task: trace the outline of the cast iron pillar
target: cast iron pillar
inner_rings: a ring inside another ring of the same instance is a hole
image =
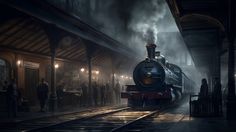
[[[56,79],[55,75],[56,77],[55,70],[55,65],[54,67],[55,63],[55,57],[56,55],[55,48],[51,48],[51,87],[49,99],[49,109],[52,113],[53,112],[57,109],[57,101],[56,86]]]
[[[236,118],[236,105],[235,88],[235,80],[234,76],[235,72],[234,67],[235,59],[234,55],[234,51],[235,33],[235,14],[236,16],[235,9],[235,0],[229,0],[229,19],[228,36],[229,40],[228,53],[228,89],[227,106],[227,119],[232,120],[232,119],[235,120]]]
[[[111,66],[112,78],[111,77],[112,81],[111,83],[113,90],[115,86],[115,68],[116,70],[114,62],[115,58],[114,60],[112,54],[111,56]]]
[[[89,44],[87,44],[86,47],[87,58],[88,72],[88,94],[89,98],[86,99],[88,99],[87,103],[88,101],[89,105],[92,105],[93,104],[93,100],[91,99],[93,99],[92,94],[93,96],[92,81],[92,57],[95,49]]]
[[[50,44],[51,60],[51,66],[50,64],[51,72],[51,85],[49,97],[49,111],[53,112],[57,110],[57,101],[56,84],[56,77],[55,62],[56,54],[56,50],[59,44],[60,38],[62,38],[62,31],[54,25],[52,24],[47,24],[49,25],[45,25],[45,30],[48,36],[49,44]]]

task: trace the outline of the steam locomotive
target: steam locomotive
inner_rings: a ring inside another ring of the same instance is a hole
[[[144,60],[139,63],[135,68],[133,72],[133,78],[136,85],[126,85],[126,91],[121,93],[121,98],[128,98],[128,106],[134,107],[139,106],[145,107],[146,106],[156,106],[163,103],[176,101],[182,98],[183,94],[188,93],[192,91],[194,87],[194,82],[187,77],[182,71],[180,67],[174,64],[167,62],[164,56],[161,55],[159,51],[155,52],[156,44],[147,44],[146,48],[147,48],[148,57]]]

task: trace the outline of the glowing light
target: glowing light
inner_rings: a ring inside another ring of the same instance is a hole
[[[132,80],[132,77],[129,77],[130,80]]]
[[[95,71],[95,75],[96,73],[98,76],[99,72],[100,71]]]
[[[21,60],[18,60],[17,63],[18,66],[22,65],[21,64]]]
[[[123,80],[124,76],[123,75],[120,76]]]
[[[83,68],[81,68],[80,71],[83,72],[86,70]]]
[[[59,64],[55,64],[54,66],[56,69],[59,68]]]
[[[130,77],[127,76],[124,78],[128,79]]]

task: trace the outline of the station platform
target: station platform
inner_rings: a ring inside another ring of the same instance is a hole
[[[10,118],[8,117],[7,112],[0,112],[0,124],[11,123],[16,123],[29,120],[35,119],[39,119],[41,118],[54,116],[66,114],[77,112],[81,112],[93,109],[103,109],[115,107],[122,107],[122,105],[120,106],[96,106],[78,107],[68,107],[61,109],[56,110],[58,111],[52,112],[47,111],[43,112],[40,112],[36,110],[35,110],[28,112],[19,112],[17,113],[17,117],[13,118],[14,117]]]
[[[210,117],[206,118],[202,117],[190,117],[189,114],[189,103],[187,100],[186,102],[182,104],[182,105],[170,110],[165,111],[158,116],[154,118],[151,124],[146,127],[141,131],[150,132],[148,131],[157,132],[207,132],[236,132],[236,120],[227,120],[225,116],[225,112],[224,111],[224,116],[220,117]]]

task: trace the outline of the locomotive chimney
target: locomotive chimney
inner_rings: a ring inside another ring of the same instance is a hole
[[[147,44],[146,46],[149,60],[150,59],[155,59],[155,51],[156,45],[154,44]]]

